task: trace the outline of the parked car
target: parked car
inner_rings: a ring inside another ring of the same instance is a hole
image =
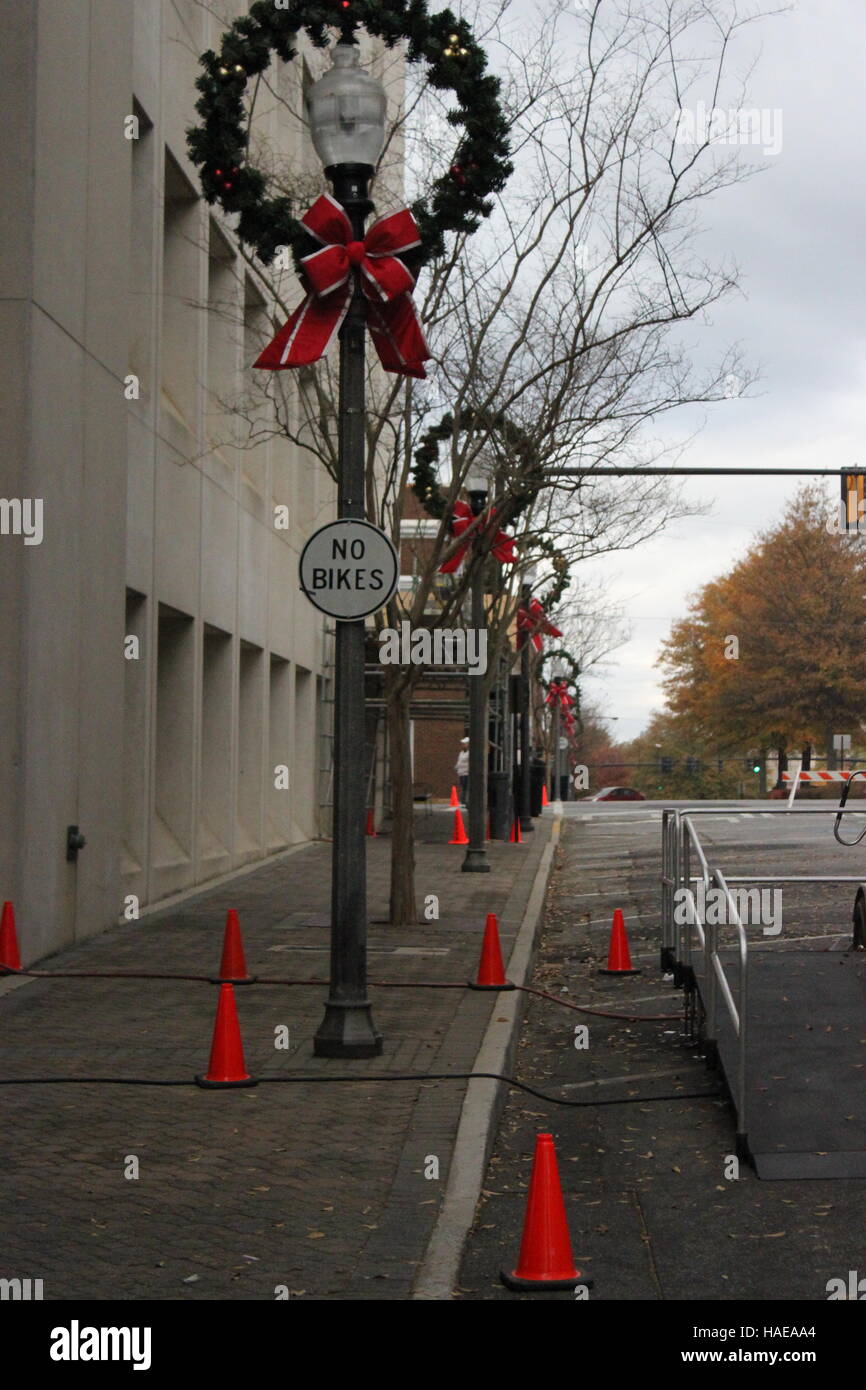
[[[583,799],[589,801],[641,801],[646,799],[643,793],[635,789],[626,787],[607,787]]]

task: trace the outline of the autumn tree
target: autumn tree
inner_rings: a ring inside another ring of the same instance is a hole
[[[723,750],[765,745],[783,750],[801,742],[827,748],[832,732],[847,728],[859,729],[866,712],[866,550],[860,535],[840,533],[833,510],[818,487],[805,487],[791,501],[780,523],[757,537],[746,555],[723,576],[704,586],[693,598],[687,617],[675,623],[661,655],[668,706],[675,715],[687,717],[700,738]]]

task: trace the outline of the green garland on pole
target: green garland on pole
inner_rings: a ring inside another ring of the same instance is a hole
[[[533,462],[533,446],[523,430],[509,421],[502,411],[486,412],[468,408],[460,413],[456,432],[495,432],[500,436],[509,453],[519,463],[523,484],[519,491],[509,494],[502,524],[510,525],[533,499],[543,482],[543,475]],[[424,433],[414,453],[412,489],[428,512],[439,519],[443,516],[447,505],[438,480],[439,449],[441,444],[455,434],[455,420],[450,411]]]
[[[290,0],[278,9],[277,0],[256,0],[248,14],[236,19],[222,36],[219,53],[208,50],[199,59],[204,71],[195,84],[202,95],[195,106],[202,122],[186,132],[190,158],[199,168],[204,199],[239,217],[237,234],[268,265],[281,245],[292,246],[296,259],[310,249],[309,234],[295,216],[290,198],[269,196],[267,176],[247,162],[248,134],[244,96],[249,80],[267,70],[274,52],[284,62],[293,61],[299,31],[304,30],[315,47],[327,48],[337,28],[346,39],[360,26],[391,48],[406,38],[408,62],[426,61],[430,86],[453,92],[457,102],[447,120],[463,131],[452,167],[435,182],[430,195],[412,205],[423,243],[414,257],[414,267],[443,254],[446,232],[473,232],[493,208],[489,196],[502,188],[511,172],[507,122],[499,102],[500,80],[487,72],[487,57],[466,22],[447,9],[430,16],[425,0]]]

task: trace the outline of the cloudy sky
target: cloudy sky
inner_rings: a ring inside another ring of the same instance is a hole
[[[844,467],[866,462],[862,434],[866,357],[864,350],[864,132],[863,71],[866,60],[866,7],[861,0],[803,0],[750,31],[743,51],[759,58],[750,85],[750,105],[782,110],[782,151],[767,157],[748,151],[767,170],[741,186],[726,190],[704,207],[701,249],[713,260],[733,256],[740,268],[742,291],[715,308],[711,325],[693,329],[700,360],[716,358],[730,341],[740,342],[750,366],[760,368],[761,378],[750,399],[733,400],[667,422],[670,437],[686,437],[703,421],[703,429],[680,462],[687,466]],[[654,660],[672,621],[684,613],[688,594],[732,565],[755,532],[774,522],[798,484],[798,479],[719,479],[687,480],[683,495],[710,507],[706,515],[685,521],[632,553],[607,557],[584,568],[594,581],[604,580],[631,622],[632,638],[613,655],[606,669],[586,679],[585,692],[612,719],[617,738],[632,738],[662,701]],[[828,479],[828,503],[839,491]]]

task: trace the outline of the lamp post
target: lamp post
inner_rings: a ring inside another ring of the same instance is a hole
[[[470,842],[461,867],[463,872],[488,873],[490,869],[485,848],[488,732],[485,676],[479,673],[470,677],[469,780],[468,813]],[[473,543],[475,566],[471,587],[471,623],[477,634],[485,627],[484,592],[484,557],[481,537],[476,534]],[[485,511],[488,498],[488,478],[482,468],[475,463],[466,476],[465,486],[473,516],[478,517]]]
[[[553,734],[554,752],[553,759],[554,781],[554,793],[553,798],[554,802],[561,802],[561,751],[560,747],[561,731],[561,705],[558,696],[553,705]],[[551,680],[559,682],[564,678],[564,672],[558,666],[552,673]]]
[[[375,1029],[367,993],[367,940],[366,853],[364,832],[365,770],[360,751],[365,745],[364,620],[337,622],[335,662],[334,747],[330,988],[324,1016],[313,1042],[316,1057],[366,1058],[382,1053],[382,1038]],[[358,47],[346,31],[332,52],[333,67],[307,92],[306,104],[313,142],[337,199],[347,213],[355,240],[363,240],[366,217],[373,207],[368,195],[369,183],[384,144],[386,99],[382,85],[360,68]],[[340,333],[338,436],[338,517],[365,519],[365,307],[357,271],[353,271],[352,295]]]
[[[521,757],[519,821],[521,832],[533,831],[534,827],[531,814],[531,774],[530,739],[531,712],[530,707],[530,642],[528,633],[524,632],[522,637],[521,658],[521,684],[522,688],[520,734]],[[522,586],[522,606],[527,610],[532,594],[532,585],[527,583]]]

